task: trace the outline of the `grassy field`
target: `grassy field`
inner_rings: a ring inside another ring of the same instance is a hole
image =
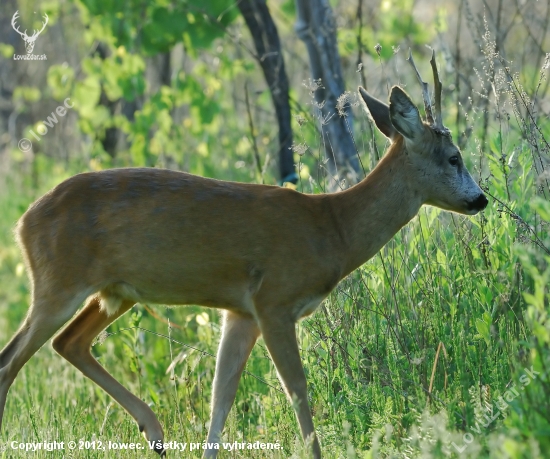
[[[343,281],[314,315],[298,324],[299,343],[309,386],[309,401],[325,458],[550,458],[550,312],[548,287],[550,278],[550,190],[549,186],[550,128],[545,114],[536,112],[533,93],[522,86],[523,75],[501,64],[494,50],[488,52],[480,79],[493,90],[486,108],[458,107],[446,113],[450,119],[461,109],[468,122],[455,134],[468,165],[490,197],[486,211],[470,218],[426,207],[379,254]],[[165,429],[165,440],[188,444],[185,452],[169,451],[169,457],[199,457],[207,432],[211,390],[220,328],[218,311],[196,307],[168,308],[158,305],[138,305],[104,332],[93,347],[94,356],[123,384],[151,406]],[[154,457],[153,452],[99,450],[111,442],[137,442],[148,448],[132,419],[102,391],[46,345],[26,364],[10,390],[0,436],[0,458],[53,458]],[[220,452],[220,458],[308,458],[292,408],[281,389],[266,349],[260,339],[248,363],[222,441],[278,443],[279,451],[241,450]],[[66,164],[38,154],[30,170],[13,152],[15,166],[0,189],[0,348],[18,328],[29,304],[28,284],[20,255],[12,237],[12,227],[32,201],[73,173],[101,167],[92,160]],[[315,127],[311,123],[299,126],[309,150],[301,160],[314,177],[315,158],[322,154]],[[11,447],[22,442],[76,441],[77,450],[25,452]],[[364,165],[374,164],[369,133],[363,120],[355,125]],[[319,187],[304,173],[297,189],[308,191]],[[532,71],[542,83],[546,81],[547,63]],[[385,149],[382,137],[376,137],[379,151]],[[443,106],[453,106],[452,93]]]
[[[298,324],[299,336],[317,430],[326,457],[543,457],[550,446],[548,358],[548,250],[545,242],[549,212],[544,174],[538,174],[534,164],[539,154],[529,142],[520,138],[511,124],[491,141],[504,143],[501,149],[515,153],[503,161],[492,149],[473,161],[483,161],[486,188],[494,198],[485,212],[471,219],[426,207],[377,256],[344,280],[314,316]],[[93,348],[94,354],[113,375],[153,407],[165,429],[167,441],[201,443],[206,438],[210,396],[219,331],[218,312],[194,307],[166,309],[155,305],[139,305],[108,329]],[[0,457],[57,457],[55,452],[27,453],[11,448],[11,442],[89,441],[145,443],[130,417],[67,362],[55,355],[48,344],[25,367],[10,390],[1,437],[5,450]],[[260,340],[248,364],[223,439],[229,442],[279,442],[282,451],[227,451],[220,457],[301,457],[302,445],[294,415],[280,387],[266,350]],[[71,173],[46,162],[41,166],[50,172],[32,192],[24,176],[8,180],[8,192],[1,197],[0,284],[0,324],[2,345],[13,334],[25,313],[30,297],[21,259],[11,235],[12,225],[32,200]],[[65,457],[112,457],[112,451],[76,450]],[[532,124],[533,132],[544,146],[543,127]],[[117,457],[142,457],[142,452],[117,452]],[[198,457],[201,451],[187,452],[184,457]]]

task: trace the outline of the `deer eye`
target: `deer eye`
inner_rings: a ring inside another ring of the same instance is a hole
[[[459,160],[458,156],[453,156],[449,158],[449,163],[453,166],[454,166],[458,165],[459,161]]]

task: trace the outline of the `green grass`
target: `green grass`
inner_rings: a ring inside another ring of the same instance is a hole
[[[298,331],[317,431],[326,457],[459,457],[453,445],[467,446],[462,457],[542,457],[549,444],[548,403],[548,375],[544,370],[549,355],[544,333],[534,341],[529,314],[536,314],[521,292],[534,291],[537,269],[523,268],[517,255],[533,245],[525,242],[516,249],[523,227],[493,204],[481,215],[469,219],[427,207],[373,259],[343,281],[315,315],[299,324]],[[109,334],[92,349],[95,355],[114,376],[151,405],[165,429],[167,441],[201,442],[206,438],[210,396],[219,331],[217,311],[193,307],[168,309],[138,306],[108,329]],[[145,443],[132,419],[102,391],[46,346],[24,367],[9,393],[1,439],[2,443],[95,440]],[[283,395],[264,346],[259,341],[248,364],[224,434],[224,441],[281,442],[282,453],[225,453],[219,457],[301,457],[302,446],[292,408]],[[25,207],[42,189],[27,193],[10,193],[2,199],[0,314],[3,346],[23,317],[30,297],[18,252],[11,238],[11,226]],[[473,434],[484,408],[497,400],[532,364],[541,374],[512,403],[507,413]],[[523,192],[525,179],[509,182],[517,214],[528,213],[532,196]],[[520,178],[531,174],[531,156],[528,148],[516,158],[523,170],[517,171]],[[110,452],[77,449],[72,457],[112,457]],[[29,454],[8,449],[0,457],[25,457]],[[150,314],[149,310],[177,325],[172,328]],[[117,453],[117,457],[142,457],[142,453]],[[52,453],[36,452],[33,457],[52,457]],[[543,297],[542,310],[546,314],[548,302]],[[435,362],[438,344],[444,346]],[[47,181],[41,185],[45,190],[52,184]],[[178,343],[192,344],[196,351]],[[532,259],[543,268],[546,263]]]

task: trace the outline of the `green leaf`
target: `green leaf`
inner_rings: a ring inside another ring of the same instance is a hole
[[[92,117],[94,113],[96,105],[98,104],[101,92],[100,84],[97,78],[89,76],[83,81],[76,82],[74,91],[73,92],[72,101],[76,110],[80,113],[80,115],[86,118]]]
[[[150,387],[149,388],[149,392],[151,399],[156,406],[159,406],[160,404],[160,400],[157,393]]]
[[[47,83],[52,93],[53,98],[57,100],[61,100],[69,96],[73,86],[74,80],[74,69],[65,64],[63,65],[53,65],[49,68],[47,76]]]
[[[13,96],[15,100],[19,100],[29,102],[35,102],[41,99],[41,93],[39,89],[34,87],[24,86],[19,86],[15,88]]]
[[[550,222],[550,202],[541,198],[535,195],[529,202],[531,208],[540,215],[543,220]]]
[[[11,58],[11,57],[14,53],[14,47],[10,45],[4,43],[0,43],[0,55],[7,59]]]
[[[181,11],[170,11],[166,8],[162,7],[154,8],[148,23],[143,28],[143,35],[142,44],[144,51],[148,54],[155,54],[169,51],[174,45],[183,40],[183,34],[189,26],[186,15]]]
[[[475,322],[476,328],[479,334],[485,341],[488,346],[490,345],[490,327],[485,321],[478,318],[477,318]]]

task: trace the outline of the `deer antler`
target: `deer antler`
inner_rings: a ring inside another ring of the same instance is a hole
[[[24,33],[20,31],[18,26],[16,26],[16,20],[17,20],[19,16],[18,9],[12,18],[11,24],[14,30],[20,34],[22,36],[27,37],[26,33],[26,29]]]
[[[420,83],[422,88],[422,92],[427,120],[430,124],[434,125],[434,120],[433,116],[432,111],[431,101],[428,89],[428,84],[422,80],[422,78],[414,62],[411,49],[409,47],[409,56],[407,59],[411,65],[416,74],[417,78]]]
[[[37,37],[44,29],[48,23],[49,19],[47,14],[45,12],[44,14],[45,22],[43,22],[43,25],[39,32],[35,28],[35,30],[32,37],[33,38]]]
[[[33,34],[30,38],[26,33],[26,28],[24,33],[20,31],[18,26],[16,26],[16,21],[19,17],[19,14],[17,10],[16,12],[12,18],[11,24],[14,30],[20,34],[23,37],[27,39],[31,39],[31,40],[37,37],[44,29],[48,23],[49,19],[48,15],[45,12],[44,16],[45,22],[44,21],[42,27],[39,31],[35,29]]]
[[[443,126],[442,120],[441,101],[442,89],[442,85],[439,76],[436,62],[435,57],[435,50],[432,50],[432,56],[430,62],[432,68],[433,74],[434,83],[435,99],[435,121],[434,126],[436,128],[434,129],[444,131],[448,129]]]
[[[449,134],[450,131],[443,125],[442,120],[441,100],[442,90],[442,85],[439,76],[435,58],[435,50],[432,50],[432,56],[430,62],[433,73],[435,93],[435,119],[432,110],[432,106],[427,83],[423,81],[413,59],[411,50],[409,48],[409,57],[407,59],[413,68],[421,85],[427,120],[435,131],[444,134]]]

